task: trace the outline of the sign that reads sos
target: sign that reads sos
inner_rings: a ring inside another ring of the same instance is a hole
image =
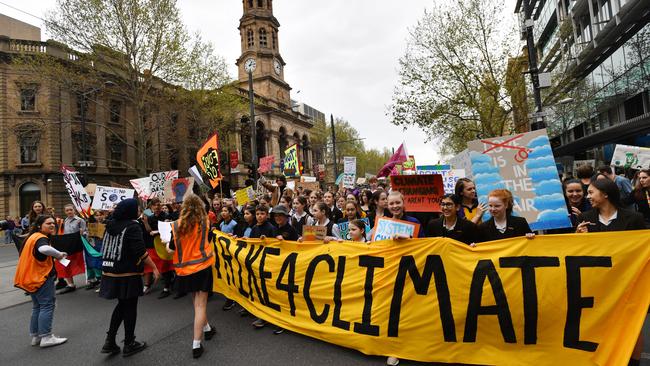
[[[92,210],[111,210],[120,202],[126,199],[133,198],[135,191],[134,189],[117,188],[113,187],[97,186],[96,189],[94,199],[92,205]]]

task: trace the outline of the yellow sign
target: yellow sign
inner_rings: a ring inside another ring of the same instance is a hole
[[[534,239],[517,238],[480,244],[476,249],[443,237],[367,243],[301,243],[271,239],[235,239],[218,232],[215,240],[217,259],[214,270],[214,290],[236,301],[253,314],[284,328],[371,355],[392,356],[426,362],[489,364],[625,365],[628,361],[650,304],[650,231],[628,231],[622,232],[538,236]]]
[[[298,154],[298,145],[294,144],[285,150],[284,163],[283,167],[284,171],[284,175],[288,177],[300,177],[300,166]]]
[[[238,206],[243,206],[254,199],[255,193],[252,186],[248,186],[248,187],[238,190],[235,193],[235,198]]]

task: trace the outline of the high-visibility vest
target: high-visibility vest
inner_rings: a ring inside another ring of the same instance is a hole
[[[21,252],[16,270],[14,281],[14,286],[22,289],[27,292],[32,293],[36,291],[44,284],[53,268],[53,257],[47,256],[45,261],[39,261],[34,255],[34,248],[38,240],[42,238],[47,238],[47,236],[41,233],[34,233],[27,238]]]
[[[198,272],[214,264],[215,262],[213,247],[208,241],[209,225],[207,219],[200,224],[194,227],[188,232],[184,234],[179,234],[180,220],[173,222],[172,227],[172,232],[176,249],[174,253],[173,260],[176,274],[180,276],[190,275]]]

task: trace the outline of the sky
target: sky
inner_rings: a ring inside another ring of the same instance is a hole
[[[385,0],[330,0],[326,1],[308,0],[274,0],[274,14],[281,25],[278,36],[281,55],[286,63],[285,79],[292,87],[291,97],[330,115],[348,120],[359,132],[367,148],[396,148],[404,141],[409,154],[414,155],[418,165],[439,163],[437,142],[426,142],[425,134],[415,127],[405,130],[392,124],[387,113],[398,78],[398,60],[404,54],[409,28],[414,26],[434,0],[389,1]],[[229,65],[231,77],[237,77],[235,61],[241,53],[238,26],[243,10],[242,0],[178,0],[187,29],[200,32],[204,39],[213,43],[218,54],[225,58]],[[55,0],[0,0],[0,13],[44,28],[41,20],[8,7],[6,4],[40,17],[55,6]],[[504,17],[513,18],[515,0],[506,0]],[[42,37],[47,39],[44,31]]]

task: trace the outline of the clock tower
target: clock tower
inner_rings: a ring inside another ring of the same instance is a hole
[[[278,31],[280,24],[273,14],[273,0],[243,0],[243,7],[244,13],[240,21],[239,29],[241,38],[241,54],[235,63],[238,67],[238,80],[242,89],[248,89],[248,69],[253,69],[253,88],[255,93],[260,96],[274,101],[281,105],[290,107],[290,93],[291,87],[284,80],[284,68],[285,64],[279,52]]]

